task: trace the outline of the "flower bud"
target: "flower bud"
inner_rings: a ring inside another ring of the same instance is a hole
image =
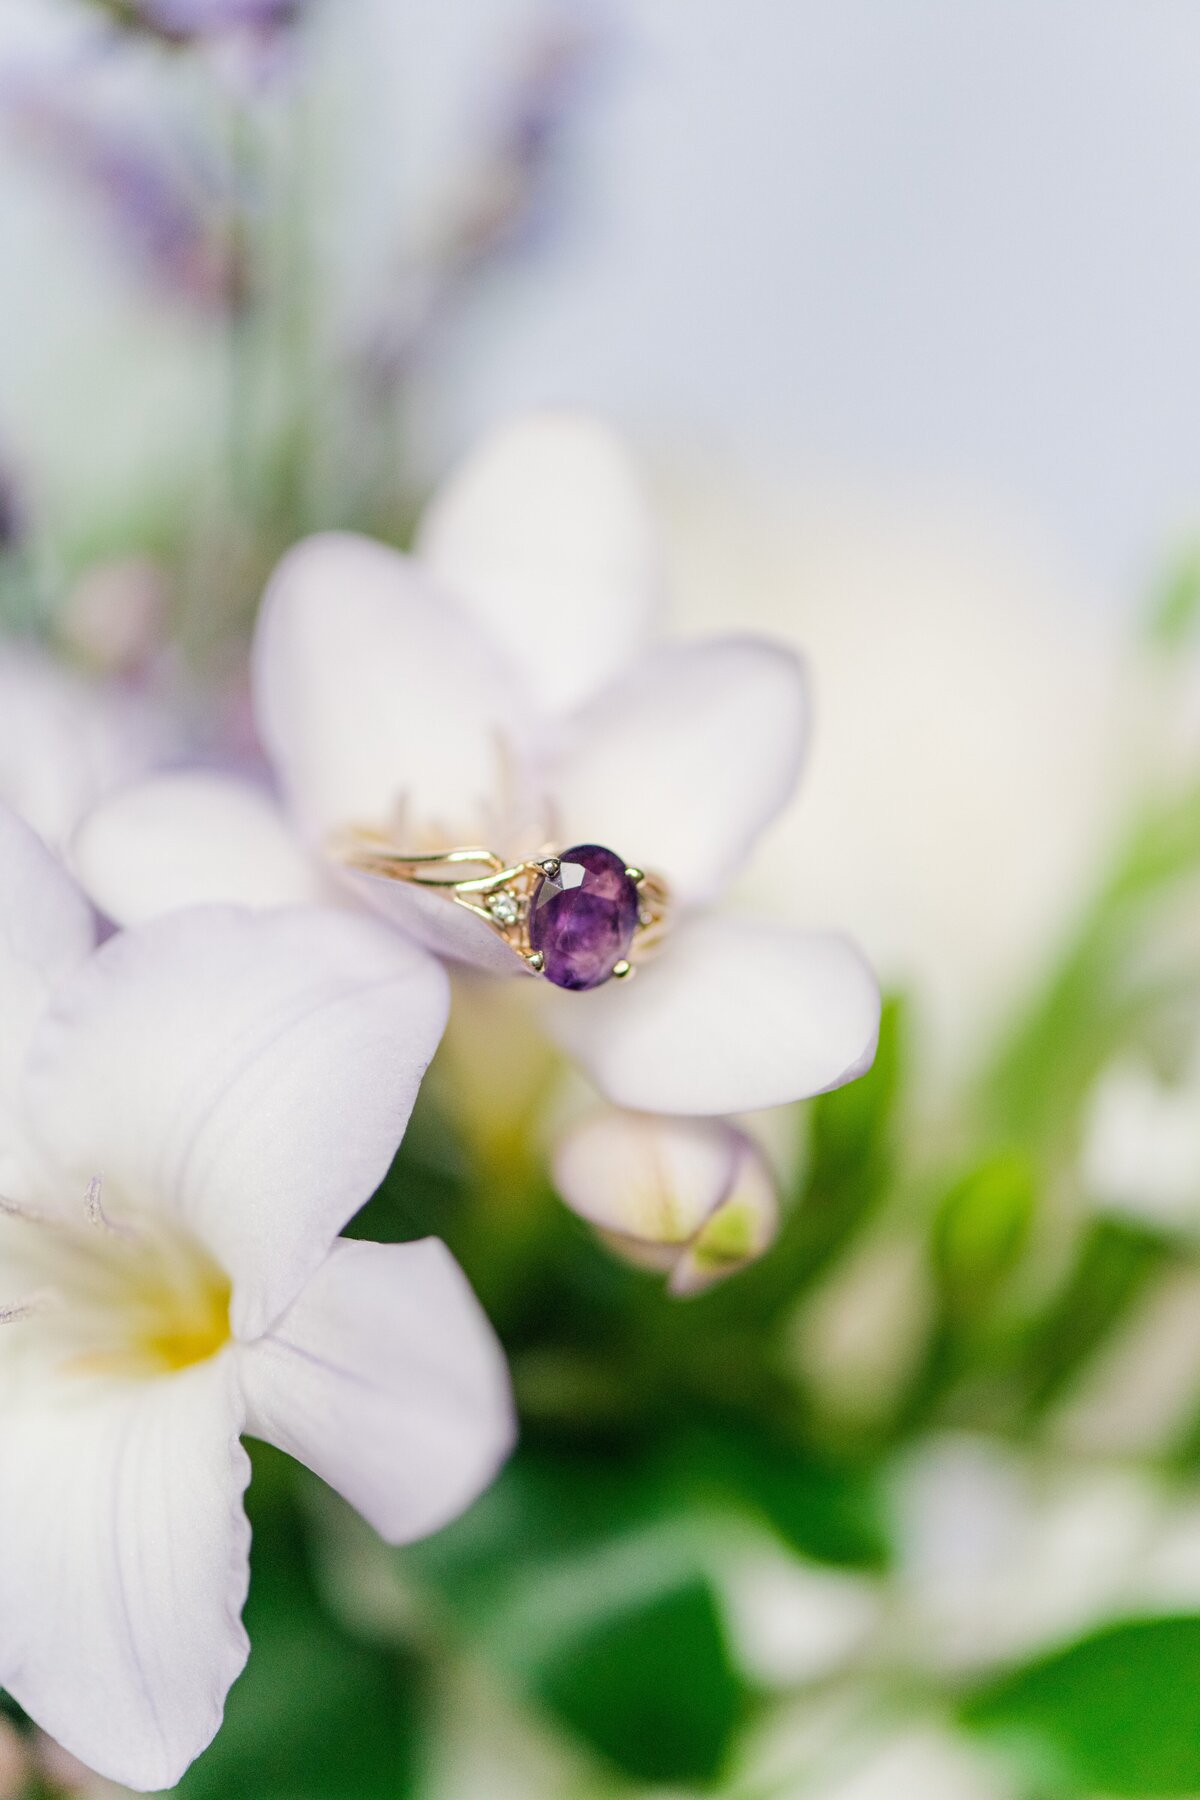
[[[681,1296],[698,1293],[759,1257],[775,1238],[779,1203],[773,1178],[757,1146],[745,1134],[723,1120],[663,1118],[607,1108],[566,1133],[557,1145],[552,1162],[555,1181],[567,1205],[594,1226],[611,1249],[635,1264],[668,1273],[669,1292]]]

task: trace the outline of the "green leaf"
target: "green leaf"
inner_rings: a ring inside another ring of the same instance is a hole
[[[942,1289],[956,1309],[985,1301],[1016,1264],[1027,1242],[1036,1204],[1034,1171],[1027,1157],[1015,1152],[1002,1152],[989,1157],[958,1180],[945,1195],[934,1218],[931,1248],[935,1273]]]
[[[582,1619],[576,1631],[555,1638],[531,1670],[530,1684],[544,1706],[628,1776],[639,1781],[676,1784],[714,1781],[720,1774],[743,1704],[742,1690],[727,1649],[714,1596],[705,1578],[694,1574],[621,1607],[610,1615]]]
[[[1052,1145],[1074,1130],[1075,1113],[1082,1098],[1129,1025],[1128,1008],[1114,990],[1128,944],[1127,907],[1115,914],[1106,899],[1097,903],[1080,923],[1074,939],[1056,972],[1015,1020],[985,1076],[981,1094],[982,1107],[998,1133],[1026,1142],[1042,1140]]]
[[[982,1083],[979,1100],[995,1131],[1027,1144],[1036,1139],[1072,1155],[1079,1107],[1102,1067],[1166,1001],[1178,1003],[1183,988],[1196,989],[1195,960],[1185,953],[1177,963],[1147,971],[1139,954],[1153,910],[1200,870],[1200,785],[1155,801],[1134,821],[1106,880],[1080,918],[1058,968],[1015,1019]]]
[[[440,1236],[456,1249],[455,1239],[462,1236],[470,1176],[457,1136],[425,1085],[419,1094],[410,1123],[389,1170],[373,1197],[348,1225],[345,1235],[377,1242],[406,1241],[430,1235]]]
[[[1181,879],[1194,875],[1200,860],[1200,788],[1190,787],[1157,803],[1135,826],[1111,879],[1105,904],[1120,906],[1154,897],[1164,888]]]
[[[1200,547],[1193,545],[1188,547],[1164,572],[1152,597],[1146,621],[1146,635],[1150,643],[1169,652],[1181,651],[1194,638],[1200,623]]]
[[[435,1590],[466,1640],[517,1688],[633,1781],[697,1782],[713,1779],[723,1765],[747,1698],[726,1646],[714,1597],[700,1567],[690,1515],[676,1469],[654,1459],[620,1453],[559,1455],[524,1450],[467,1516],[432,1539],[397,1553],[405,1575]]]
[[[836,1259],[869,1217],[886,1191],[893,1170],[896,1124],[905,1058],[906,1003],[894,996],[883,1004],[877,1054],[871,1069],[856,1081],[807,1103],[798,1113],[807,1131],[808,1158],[776,1244],[756,1263],[728,1283],[686,1303],[688,1312],[699,1329],[726,1318],[752,1322],[759,1331],[796,1301]]]
[[[792,1549],[809,1559],[843,1567],[879,1570],[889,1563],[890,1551],[881,1499],[875,1484],[857,1469],[831,1466],[735,1421],[724,1429],[704,1431],[682,1439],[677,1450],[691,1490],[758,1513]]]
[[[607,1459],[582,1453],[567,1458],[533,1452],[521,1447],[475,1506],[440,1532],[396,1552],[402,1575],[433,1591],[449,1609],[460,1629],[474,1641],[488,1638],[492,1622],[532,1582],[605,1538],[636,1529],[657,1512],[658,1490],[647,1484],[640,1465],[630,1468],[618,1458]]]
[[[890,1168],[892,1153],[892,1131],[904,1057],[906,1017],[903,1001],[893,996],[885,1001],[881,1016],[878,1047],[873,1065],[864,1076],[811,1102],[811,1146],[806,1188],[811,1206],[825,1196],[839,1195],[845,1201],[856,1191],[873,1190]]]
[[[174,1791],[179,1800],[228,1800],[235,1795],[253,1796],[255,1800],[402,1800],[412,1792],[417,1688],[410,1658],[350,1636],[329,1617],[312,1586],[301,1522],[288,1488],[294,1474],[256,1446],[254,1456],[256,1474],[249,1505],[254,1529],[251,1590],[244,1617],[252,1645],[248,1666],[231,1691],[221,1732]]]
[[[992,1736],[1035,1773],[1053,1776],[1076,1789],[1113,1796],[1188,1796],[1200,1790],[1200,1616],[1176,1616],[1116,1624],[1016,1672],[969,1699],[964,1711],[965,1724]]]
[[[1023,1353],[1027,1414],[1043,1412],[1070,1383],[1094,1352],[1108,1339],[1165,1264],[1169,1253],[1161,1238],[1124,1220],[1097,1218],[1084,1231],[1073,1267],[1047,1312],[1031,1332]]]

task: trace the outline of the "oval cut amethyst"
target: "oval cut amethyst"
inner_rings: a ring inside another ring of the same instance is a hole
[[[581,844],[563,852],[556,876],[544,875],[533,892],[529,926],[530,949],[542,952],[544,976],[560,987],[579,991],[595,987],[610,978],[615,964],[627,956],[638,920],[638,893],[622,859],[605,847]]]

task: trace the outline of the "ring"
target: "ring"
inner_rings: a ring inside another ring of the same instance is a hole
[[[585,990],[634,973],[637,961],[656,949],[668,922],[669,890],[663,878],[634,866],[603,846],[586,843],[511,864],[484,847],[470,846],[423,854],[402,853],[379,831],[357,827],[340,835],[332,846],[333,854],[348,867],[437,892],[481,918],[522,957],[530,971],[567,990]],[[483,872],[468,875],[454,872],[469,868]]]

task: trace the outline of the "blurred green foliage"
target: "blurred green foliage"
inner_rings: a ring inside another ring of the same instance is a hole
[[[694,1544],[683,1493],[667,1472],[646,1466],[628,1468],[600,1457],[551,1457],[525,1449],[468,1517],[425,1544],[399,1553],[405,1573],[435,1592],[467,1646],[490,1662],[515,1688],[630,1777],[650,1781],[707,1782],[719,1775],[748,1696],[730,1657],[719,1608]]]
[[[953,1184],[936,1209],[932,1226],[932,1258],[939,1286],[950,1310],[961,1313],[976,1309],[1015,1266],[1027,1244],[1036,1204],[1035,1174],[1029,1160],[1017,1152],[1003,1152],[986,1159]]]
[[[1004,1742],[1013,1756],[1066,1794],[1094,1791],[1112,1796],[1181,1796],[1200,1791],[1200,1617],[1184,1616],[1120,1622],[1016,1671],[970,1699],[963,1712],[967,1724]]]
[[[1166,653],[1177,653],[1187,648],[1194,640],[1200,624],[1200,546],[1190,545],[1170,561],[1161,575],[1152,594],[1146,617],[1146,636],[1151,645]]]

